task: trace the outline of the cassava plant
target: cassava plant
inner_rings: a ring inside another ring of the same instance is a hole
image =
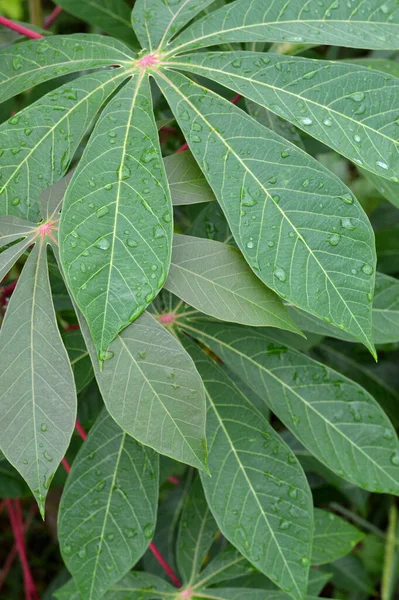
[[[61,600],[213,599],[226,600],[302,599],[319,595],[327,583],[329,596],[361,600],[379,590],[383,600],[392,600],[398,579],[397,516],[395,496],[399,495],[398,384],[399,300],[399,166],[399,5],[397,0],[139,0],[129,4],[122,0],[61,0],[56,11],[70,13],[53,33],[42,28],[42,4],[31,2],[32,26],[0,18],[7,31],[0,54],[0,270],[3,286],[0,380],[0,490],[2,498],[34,496],[43,519],[47,494],[62,488],[57,532],[62,558],[71,577],[62,577],[48,593]],[[27,595],[34,587],[22,539],[17,538]],[[20,504],[7,499],[13,532],[22,530]],[[366,560],[375,549],[375,536],[383,548],[378,568]],[[75,428],[85,440],[79,447],[71,437]],[[342,572],[352,574],[349,585]]]

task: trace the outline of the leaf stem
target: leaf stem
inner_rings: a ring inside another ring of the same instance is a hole
[[[15,540],[16,548],[20,558],[23,574],[26,600],[39,600],[39,598],[30,568],[26,553],[26,544],[23,525],[21,508],[19,499],[14,500],[8,499],[7,501],[9,517]]]
[[[50,14],[45,20],[44,24],[44,28],[47,29],[52,25],[62,11],[62,7],[58,6],[56,6],[52,12]]]
[[[381,596],[382,600],[391,600],[393,596],[397,576],[397,571],[398,557],[396,551],[396,544],[397,542],[396,535],[398,520],[398,514],[394,499],[393,500],[389,512],[389,520],[386,539],[384,563],[381,590]]]
[[[43,38],[44,36],[22,25],[4,17],[0,16],[0,24],[18,33],[31,39],[36,39]]]
[[[43,20],[44,22],[43,14],[43,10],[41,0],[29,0],[29,14],[31,23],[36,26],[41,27],[43,26]]]
[[[182,584],[174,572],[172,568],[165,560],[153,542],[150,542],[149,548],[160,565],[164,570],[169,577],[172,582],[176,587],[181,588]]]

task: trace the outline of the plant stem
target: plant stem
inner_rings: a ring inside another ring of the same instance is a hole
[[[26,546],[20,501],[8,499],[7,501],[8,507],[9,517],[15,540],[16,547],[18,552],[23,572],[25,595],[26,600],[39,600],[39,598],[30,568],[26,553]]]
[[[62,11],[62,9],[60,6],[56,6],[52,12],[45,20],[44,26],[46,29],[50,27],[54,22],[58,16]]]
[[[0,24],[22,35],[32,39],[36,39],[43,38],[42,35],[24,26],[14,22],[4,17],[0,16]]]
[[[29,0],[29,10],[30,22],[34,25],[39,27],[43,27],[43,11],[41,3],[41,0]]]
[[[180,581],[174,572],[172,568],[168,564],[162,556],[156,546],[151,542],[149,548],[158,562],[162,567],[169,577],[174,585],[179,588],[182,586]]]
[[[389,520],[386,539],[384,563],[381,590],[381,596],[382,600],[391,600],[393,596],[395,584],[397,577],[397,571],[398,557],[396,551],[396,534],[398,519],[397,510],[394,499],[389,512]]]

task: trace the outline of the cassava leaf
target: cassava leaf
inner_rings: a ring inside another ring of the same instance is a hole
[[[306,591],[310,557],[313,526],[312,501],[310,490],[301,467],[289,449],[258,410],[249,402],[222,368],[191,342],[183,342],[195,360],[204,382],[208,402],[207,435],[209,450],[209,468],[212,476],[201,476],[207,501],[222,532],[255,567],[295,598],[303,598]]]
[[[377,272],[376,276],[375,291],[372,310],[373,329],[372,330],[373,339],[376,344],[399,342],[399,281],[393,277]],[[309,314],[291,305],[287,307],[290,314],[299,327],[303,330],[317,334],[333,337],[347,341],[354,342],[356,341],[354,337],[328,323],[323,322]]]
[[[214,540],[218,527],[213,517],[205,497],[200,479],[198,477],[194,482],[185,503],[179,526],[177,541],[177,563],[179,571],[184,583],[188,586],[192,585],[197,578],[203,562]]]
[[[343,519],[332,513],[318,509],[314,510],[314,523],[315,527],[312,551],[312,563],[318,565],[331,562],[351,552],[355,545],[359,543],[363,538],[364,534]]]
[[[101,105],[126,76],[118,69],[111,72],[95,72],[79,79],[72,84],[68,83],[51,92],[10,119],[0,127],[0,146],[4,151],[0,160],[0,213],[17,215],[30,220],[37,220],[39,216],[38,199],[41,192],[64,175],[79,143]]]
[[[269,407],[315,457],[337,474],[363,488],[372,491],[399,494],[399,442],[394,428],[376,401],[361,387],[343,376],[280,342],[278,334],[232,325],[196,321],[194,324],[182,323],[181,327],[199,339],[221,358],[225,364],[262,398]]]
[[[391,180],[399,181],[399,168],[398,164],[399,150],[396,99],[399,93],[399,79],[367,68],[347,63],[315,60],[303,58],[252,52],[201,52],[172,60],[169,64],[208,77],[269,109],[366,169]]]
[[[299,307],[351,333],[375,353],[371,337],[371,310],[370,301],[374,287],[375,253],[373,234],[370,223],[360,206],[346,186],[317,162],[302,151],[259,124],[235,106],[177,73],[167,72],[154,75],[176,116],[194,155],[208,179],[226,216],[235,239],[247,261],[258,277],[270,288]]]
[[[271,42],[285,42],[335,45],[358,48],[383,49],[396,49],[399,32],[399,15],[396,0],[389,0],[382,5],[380,0],[368,0],[367,5],[363,2],[330,2],[330,0],[310,0],[305,3],[294,0],[288,0],[283,6],[280,0],[272,0],[266,4],[263,0],[237,0],[197,21],[178,36],[172,43],[173,52],[181,52],[191,49],[234,42],[266,41]]]
[[[31,40],[0,50],[0,61],[2,68],[0,75],[0,99],[4,101],[36,85],[60,76],[85,70],[117,65],[126,67],[130,65],[134,57],[131,51],[123,44],[111,38],[93,34],[74,34],[66,36],[54,36],[43,39]]]
[[[130,9],[128,3],[123,0],[59,0],[58,5],[71,14],[80,19],[98,27],[110,35],[122,40],[131,45],[137,45],[137,41],[131,27],[130,16]],[[101,39],[110,39],[104,37]]]
[[[51,220],[55,217],[58,217],[65,194],[66,191],[72,177],[75,169],[71,169],[66,176],[42,192],[39,197],[40,213],[45,221]]]
[[[76,458],[64,489],[59,510],[58,533],[62,553],[67,567],[73,576],[83,597],[88,600],[101,597],[109,587],[117,581],[133,566],[146,550],[155,529],[156,511],[158,496],[158,455],[135,441],[122,430],[104,408]]]
[[[356,58],[348,59],[348,62],[362,66],[389,74],[395,77],[399,77],[399,63],[395,60],[380,58]]]
[[[152,52],[158,47],[161,48],[165,46],[169,39],[173,36],[187,23],[215,0],[137,0],[132,11],[132,24],[135,32],[142,46]]]
[[[0,283],[16,261],[32,243],[37,232],[35,223],[29,223],[13,216],[4,216],[0,218],[0,249],[17,240],[22,240],[0,252]]]
[[[139,571],[134,571],[124,576],[120,581],[110,587],[109,591],[104,595],[104,600],[149,600],[163,598],[173,598],[176,594],[176,589],[166,581],[150,573],[146,573]],[[79,592],[73,578],[55,592],[54,596],[59,600],[84,600],[84,598]]]
[[[151,95],[148,79],[144,72],[135,75],[109,103],[100,118],[69,186],[64,201],[60,227],[61,259],[68,285],[79,308],[84,314],[100,358],[117,334],[142,313],[161,288],[166,278],[170,263],[172,224],[172,207],[159,146],[158,135],[152,110]]]
[[[74,375],[76,389],[79,394],[90,382],[94,378],[94,374],[88,350],[87,349],[82,334],[78,330],[66,332],[63,337],[66,350],[67,350]]]
[[[364,170],[360,170],[363,174],[376,190],[397,208],[399,208],[399,183],[385,179],[374,173]]]
[[[192,360],[173,336],[147,312],[135,322],[118,335],[109,347],[107,358],[101,371],[98,366],[98,361],[85,321],[80,317],[81,330],[90,353],[97,381],[106,406],[111,415],[124,431],[139,441],[166,455],[199,468],[205,468],[206,449],[205,436],[205,401],[203,384]]]
[[[207,587],[215,585],[225,581],[230,581],[254,573],[254,568],[242,554],[233,546],[229,545],[226,549],[218,553],[204,569],[201,573],[197,585],[200,587]]]
[[[171,267],[165,288],[195,308],[218,319],[256,326],[270,326],[289,330],[298,333],[299,331],[288,316],[283,305],[275,294],[265,286],[253,273],[237,249],[222,243],[195,237],[175,234],[173,244]]]
[[[173,203],[175,205],[186,205],[214,201],[215,197],[212,191],[191,152],[183,152],[170,155],[164,159],[165,168]]]
[[[0,344],[2,355],[0,370],[1,393],[0,444],[3,453],[22,475],[34,494],[43,516],[45,498],[54,474],[67,449],[74,426],[76,411],[76,394],[72,371],[60,336],[52,302],[48,274],[45,241],[35,245],[23,270],[9,304],[0,334]]]

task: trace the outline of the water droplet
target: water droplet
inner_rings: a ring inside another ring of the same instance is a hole
[[[158,158],[159,156],[158,152],[155,149],[151,148],[142,153],[141,157],[141,161],[147,164],[148,163]],[[130,176],[130,171],[129,174]]]
[[[46,450],[43,454],[44,458],[49,462],[52,462],[53,460],[53,458]]]
[[[125,532],[127,537],[129,538],[133,538],[137,536],[137,531],[135,529],[131,528],[125,528]]]
[[[154,227],[153,229],[153,233],[154,239],[158,239],[163,237],[165,236],[165,232],[163,228],[164,227],[157,225],[159,226]]]
[[[376,161],[377,166],[381,167],[382,169],[387,170],[389,168],[388,164],[384,162],[379,160],[380,161]]]
[[[396,452],[392,454],[390,459],[392,464],[396,466],[398,466],[399,464],[399,453],[397,452]]]
[[[254,243],[251,239],[250,241],[248,241],[246,245],[248,249],[253,249],[254,247]]]
[[[308,566],[310,565],[310,561],[308,557],[307,556],[303,556],[301,560],[301,562],[304,566]]]
[[[286,274],[284,269],[280,267],[276,266],[273,273],[281,282],[285,282],[286,280]]]
[[[78,556],[83,559],[84,558],[87,556],[87,551],[85,547],[83,548],[81,548],[78,553]]]
[[[362,271],[367,275],[372,275],[374,271],[374,269],[370,264],[366,263],[362,266]]]
[[[109,249],[111,244],[110,244],[109,240],[105,238],[102,238],[95,243],[96,247],[102,250],[107,250]]]
[[[20,203],[20,198],[16,197],[14,197],[11,202],[12,205],[15,206],[19,205]]]
[[[299,120],[301,124],[308,126],[312,125],[313,121],[311,118],[307,117],[302,117],[304,118],[300,118]]]
[[[391,429],[386,428],[383,435],[384,439],[390,440],[393,439],[394,435]]]
[[[104,350],[99,352],[99,359],[100,361],[104,361],[112,359],[114,355],[114,352],[106,350],[104,351]]]
[[[291,155],[290,154],[289,150],[285,150],[281,152],[281,157],[283,158],[287,158]]]
[[[349,98],[356,102],[360,102],[364,100],[365,96],[365,93],[361,91],[360,92],[356,92],[348,96]]]
[[[287,530],[290,526],[290,522],[289,521],[285,519],[281,519],[279,524],[279,528],[283,530]]]
[[[104,187],[104,189],[108,191],[112,189],[113,185],[111,184],[106,184]]]
[[[42,432],[46,432],[47,430],[47,425],[46,423],[42,423],[41,426],[41,430]]]
[[[135,240],[131,238],[128,238],[126,242],[127,246],[134,248],[138,246],[138,242]]]
[[[63,547],[63,553],[67,555],[71,553],[72,549],[71,545],[69,544],[65,544]]]
[[[148,539],[152,538],[153,534],[153,525],[152,523],[148,523],[144,528],[143,530],[144,536]]]
[[[329,118],[327,118],[323,120],[323,124],[327,127],[331,127],[333,123],[331,119]]]
[[[351,194],[350,193],[346,193],[340,196],[339,195],[339,199],[343,200],[345,203],[349,204],[353,204],[354,202],[354,200]]]
[[[125,180],[129,178],[131,174],[130,168],[124,163],[122,163],[119,167],[117,171],[117,175],[120,180]]]
[[[332,234],[331,234],[328,239],[329,243],[333,246],[337,246],[340,240],[340,235],[336,233]]]
[[[22,57],[19,55],[18,55],[13,58],[12,63],[13,69],[16,71],[20,70],[22,67]]]
[[[346,229],[351,231],[356,229],[356,226],[354,226],[350,218],[342,218],[340,222],[342,227]]]
[[[108,206],[101,206],[96,212],[97,218],[101,218],[108,214],[109,213],[109,209]]]
[[[353,136],[354,141],[358,143],[362,142],[361,141],[361,137],[360,136],[356,134],[356,135]]]

